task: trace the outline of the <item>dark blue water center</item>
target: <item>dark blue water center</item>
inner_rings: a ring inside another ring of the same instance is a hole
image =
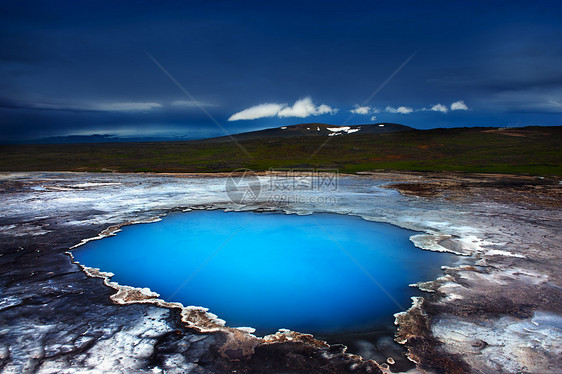
[[[149,288],[168,301],[178,301],[185,305],[203,306],[227,321],[228,326],[249,326],[257,328],[258,333],[270,333],[282,328],[314,333],[329,334],[373,328],[411,304],[410,298],[415,292],[408,284],[433,279],[438,275],[440,266],[449,262],[449,255],[424,251],[414,247],[408,238],[415,233],[389,224],[369,222],[358,217],[333,214],[318,214],[303,216],[272,213],[206,211],[171,214],[158,223],[127,226],[115,236],[87,243],[72,253],[81,264],[114,273],[112,280],[124,285]]]

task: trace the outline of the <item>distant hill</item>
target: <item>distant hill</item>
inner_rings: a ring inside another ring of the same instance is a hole
[[[440,133],[451,135],[457,133],[468,132],[472,130],[514,136],[524,136],[531,135],[536,132],[536,127],[506,128],[490,127],[446,128],[439,128],[428,130],[419,130],[408,126],[392,123],[380,123],[343,126],[321,123],[306,123],[233,134],[224,136],[200,139],[155,137],[119,137],[108,134],[76,135],[48,137],[6,144],[22,145],[41,144],[77,144],[100,143],[136,143],[175,142],[206,143],[214,143],[231,142],[233,138],[239,141],[262,139],[316,137],[333,137],[349,135],[376,135],[403,132],[416,132],[420,133],[430,132],[434,135]]]
[[[293,125],[242,133],[207,139],[203,140],[207,142],[216,142],[231,141],[232,136],[238,141],[265,138],[280,138],[310,136],[318,137],[335,136],[339,136],[353,134],[377,134],[415,130],[411,127],[392,123],[381,123],[343,126],[320,123],[305,123],[303,124]]]
[[[177,138],[155,137],[119,137],[108,134],[94,134],[90,135],[77,135],[59,136],[39,138],[24,140],[20,140],[7,143],[8,144],[68,144],[77,143],[75,144],[84,143],[125,143],[148,142],[173,141],[178,141],[191,140],[188,138]]]
[[[231,141],[232,136],[239,141],[243,140],[278,137],[319,136],[337,136],[356,133],[369,134],[376,134],[401,131],[413,130],[413,128],[407,126],[391,123],[381,123],[343,126],[320,123],[306,123],[297,125],[285,126],[210,138],[196,139],[189,137],[120,137],[109,134],[78,135],[58,136],[8,142],[7,144],[45,144],[100,143],[125,143],[148,142],[181,141],[194,141],[217,142]]]

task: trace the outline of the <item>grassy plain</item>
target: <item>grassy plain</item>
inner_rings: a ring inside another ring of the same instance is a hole
[[[100,172],[107,171],[130,172],[221,172],[244,168],[260,171],[276,168],[331,168],[346,173],[375,170],[449,171],[543,175],[562,175],[562,127],[528,127],[508,129],[486,128],[461,128],[426,130],[411,130],[378,134],[356,133],[330,137],[313,136],[277,137],[266,137],[254,139],[240,139],[238,143],[248,151],[250,158],[233,142],[201,141],[119,143],[49,144],[21,145],[0,145],[0,171],[85,171]]]

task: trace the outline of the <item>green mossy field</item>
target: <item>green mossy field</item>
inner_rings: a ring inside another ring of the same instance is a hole
[[[10,145],[0,145],[0,171],[84,171],[101,172],[106,171],[129,172],[225,172],[240,168],[248,168],[259,172],[273,168],[330,168],[345,173],[376,170],[444,171],[548,175],[562,175],[562,127],[553,127],[532,127],[505,129],[489,128],[461,128],[426,130],[411,130],[378,134],[355,133],[327,138],[318,136],[272,137],[239,140],[239,144],[247,150],[251,157],[242,152],[236,143],[228,141],[207,141],[112,143]]]

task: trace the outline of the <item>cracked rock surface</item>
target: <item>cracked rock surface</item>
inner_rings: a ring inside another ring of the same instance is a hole
[[[411,238],[419,248],[459,253],[458,263],[443,270],[443,276],[434,281],[420,280],[419,286],[425,297],[415,299],[411,308],[397,315],[396,340],[406,346],[409,358],[417,363],[415,370],[435,372],[552,372],[561,367],[562,287],[560,280],[561,234],[560,181],[527,177],[477,176],[446,174],[380,173],[358,176],[340,176],[336,189],[316,190],[310,187],[311,180],[303,177],[295,187],[282,193],[268,187],[272,175],[261,175],[262,190],[257,200],[245,205],[232,203],[225,192],[226,176],[62,173],[0,173],[0,373],[145,372],[149,373],[255,372],[377,372],[400,369],[399,357],[389,357],[386,364],[346,353],[343,345],[329,345],[308,335],[285,331],[263,338],[215,324],[204,312],[141,300],[117,303],[110,297],[118,292],[101,278],[89,276],[64,253],[85,239],[97,237],[111,227],[153,219],[172,211],[193,209],[276,210],[297,214],[324,212],[350,214],[423,232]],[[367,357],[385,357],[366,341],[360,353]],[[125,287],[119,292],[132,295]]]

